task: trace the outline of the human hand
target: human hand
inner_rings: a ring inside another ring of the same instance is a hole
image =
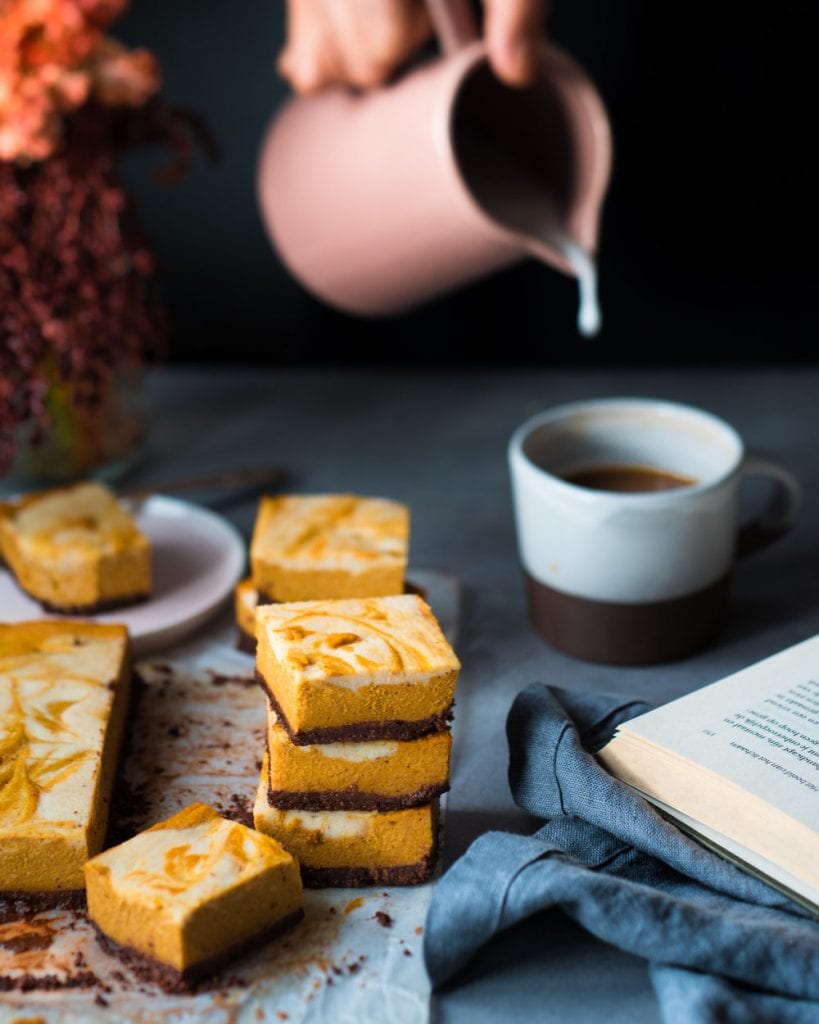
[[[363,90],[382,84],[430,37],[432,29],[424,0],[287,0],[287,40],[278,62],[278,70],[297,92],[308,94],[334,84],[347,84]],[[500,79],[511,86],[524,86],[531,83],[536,73],[547,0],[484,0],[484,33],[490,64]]]

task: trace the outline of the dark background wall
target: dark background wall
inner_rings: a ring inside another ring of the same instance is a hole
[[[172,0],[132,0],[132,9],[115,31],[123,40],[152,48],[162,63],[167,98],[203,113],[223,151],[216,167],[200,161],[185,182],[169,190],[155,184],[147,172],[157,157],[133,159],[126,170],[139,198],[142,220],[164,264],[165,294],[173,318],[172,359],[197,361],[257,359],[285,362],[448,362],[489,359],[501,362],[558,363],[815,360],[818,340],[816,240],[816,23],[813,0],[784,0],[779,5],[717,1],[699,5],[672,0],[554,0],[549,34],[585,64],[610,108],[615,142],[615,170],[604,215],[600,262],[605,328],[597,340],[585,341],[575,333],[576,292],[572,280],[530,262],[410,315],[387,321],[364,321],[337,314],[306,295],[281,266],[264,237],[254,199],[254,158],[266,121],[286,93],[273,68],[284,33],[282,0]],[[476,354],[475,338],[486,343]]]

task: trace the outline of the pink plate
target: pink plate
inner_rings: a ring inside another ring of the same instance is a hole
[[[174,645],[207,621],[229,597],[245,566],[246,546],[237,529],[222,516],[195,504],[163,496],[153,496],[140,505],[135,514],[139,525],[152,543],[154,588],[151,599],[140,604],[89,617],[97,622],[122,623],[128,626],[136,654],[143,655]],[[17,622],[29,619],[61,618],[44,612],[39,604],[22,593],[8,573],[0,569],[0,619],[5,622]]]

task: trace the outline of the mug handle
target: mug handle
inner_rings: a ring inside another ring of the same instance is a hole
[[[746,455],[741,472],[743,476],[765,476],[772,481],[773,487],[767,502],[758,515],[749,522],[741,526],[738,532],[736,553],[738,558],[743,558],[766,547],[789,531],[796,521],[802,502],[802,489],[796,477],[775,458],[758,451],[750,451]]]

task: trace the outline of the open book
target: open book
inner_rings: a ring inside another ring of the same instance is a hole
[[[596,756],[613,775],[626,782],[684,830],[819,914],[819,635],[622,725],[613,738]]]

